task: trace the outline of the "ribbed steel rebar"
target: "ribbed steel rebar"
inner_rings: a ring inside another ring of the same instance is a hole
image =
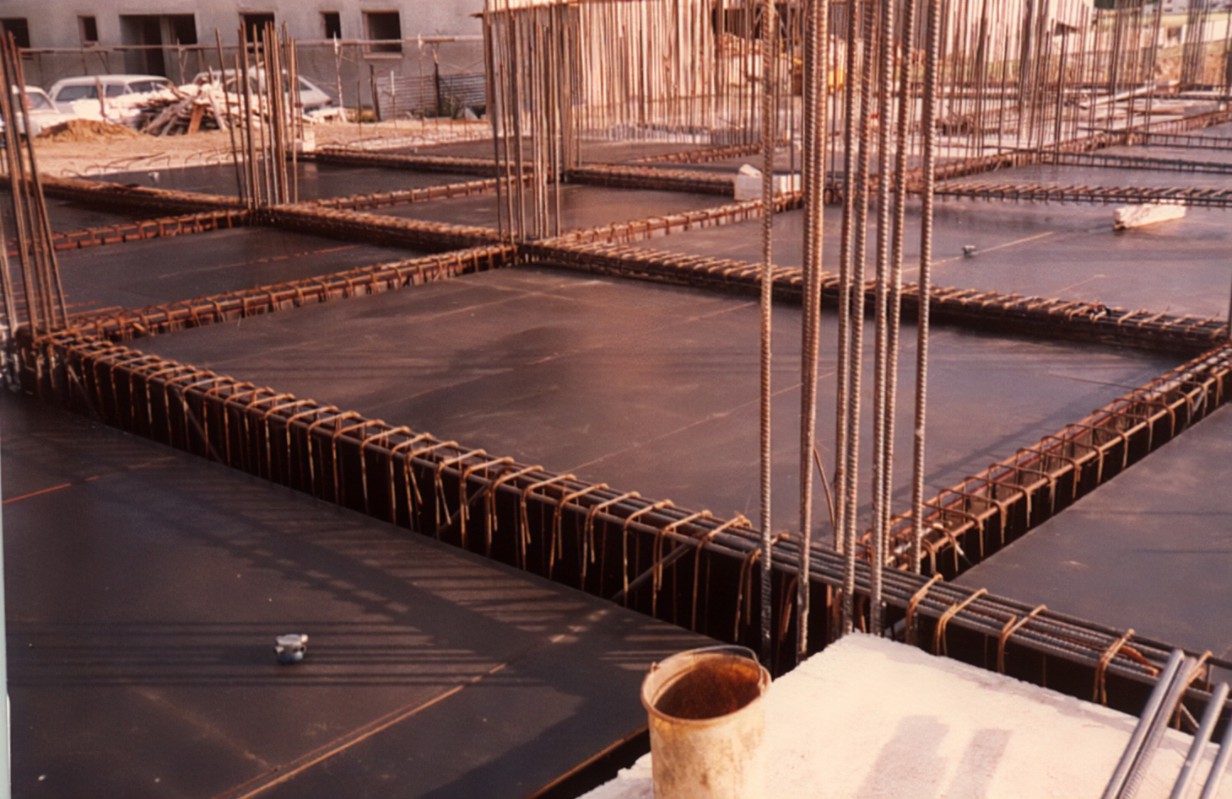
[[[759,532],[744,521],[728,520],[582,481],[362,416],[80,335],[63,333],[27,346],[29,386],[47,398],[87,409],[109,423],[291,486],[537,572],[554,576],[603,597],[620,585],[626,602],[664,618],[746,644],[760,635],[750,616],[753,569],[761,545]],[[1153,683],[1170,647],[1143,638],[1126,645],[1129,634],[970,589],[891,569],[884,575],[885,607],[907,622],[906,631],[932,624],[932,648],[987,664],[993,650],[999,670],[1020,662],[1005,657],[1007,646],[1086,670],[1097,688],[1110,678],[1140,684]],[[835,587],[846,581],[846,558],[821,548],[810,561],[809,581],[818,588]],[[798,573],[799,541],[783,537],[776,542],[775,580],[781,585]],[[731,575],[737,595],[732,602],[731,583],[696,579],[702,567]],[[870,589],[868,565],[857,564],[855,586],[862,598]],[[778,630],[773,644],[791,646]],[[1191,686],[1189,693],[1201,699],[1204,689]],[[1212,658],[1221,669],[1232,666]]]
[[[774,165],[776,144],[777,110],[775,84],[778,37],[775,0],[762,0],[762,49],[761,142],[763,151],[762,192],[761,257],[759,420],[759,481],[760,511],[759,522],[762,536],[760,598],[761,643],[760,652],[763,664],[770,664],[772,653],[772,606],[773,532],[771,511],[772,475],[772,399],[773,232],[775,178]]]
[[[802,77],[804,97],[803,127],[803,188],[805,195],[804,265],[802,348],[801,428],[799,462],[800,484],[800,503],[799,524],[801,539],[799,570],[801,574],[809,574],[813,532],[813,457],[816,450],[816,413],[820,332],[821,285],[824,232],[824,158],[827,135],[826,93],[829,71],[824,49],[829,41],[828,28],[829,0],[809,0],[805,10],[804,73]],[[798,663],[807,656],[811,603],[810,583],[806,578],[797,583],[797,627],[796,658]]]
[[[917,326],[914,412],[912,498],[911,517],[914,521],[911,549],[911,567],[914,572],[920,572],[924,531],[924,514],[928,369],[932,282],[931,273],[936,155],[936,138],[938,71],[938,52],[941,22],[939,0],[924,0],[928,3],[925,24],[925,64],[922,118],[923,138],[923,176],[917,298]]]

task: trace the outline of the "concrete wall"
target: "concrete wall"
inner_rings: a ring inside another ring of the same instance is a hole
[[[420,35],[479,35],[480,23],[469,15],[482,11],[482,0],[359,0],[260,0],[236,3],[223,0],[111,0],[104,4],[79,0],[5,0],[0,6],[0,18],[26,18],[28,23],[32,48],[75,48],[81,45],[79,16],[92,16],[96,19],[100,46],[112,46],[122,44],[120,15],[148,15],[193,14],[198,38],[201,43],[213,43],[215,28],[221,32],[225,43],[234,43],[242,13],[274,13],[277,24],[286,23],[291,37],[306,41],[324,39],[322,12],[332,11],[340,13],[343,39],[367,39],[363,18],[365,11],[400,11],[403,38],[413,39]]]
[[[300,72],[348,107],[372,107],[380,85],[403,84],[403,96],[433,96],[436,77],[481,79],[483,68],[480,21],[472,16],[482,10],[483,0],[244,0],[237,4],[228,0],[109,0],[105,4],[83,0],[0,0],[0,19],[26,19],[31,49],[26,58],[26,82],[46,88],[62,77],[85,74],[152,73],[165,75],[177,82],[186,82],[203,70],[220,66],[215,47],[215,29],[221,34],[227,67],[232,65],[243,14],[273,14],[275,23],[297,41]],[[369,35],[365,13],[394,11],[399,14],[402,49],[366,46]],[[179,49],[171,15],[192,15],[192,24],[182,42],[195,34],[197,45]],[[339,53],[325,37],[324,11],[337,13],[341,28],[342,46]],[[94,17],[98,44],[83,49],[81,16]],[[420,44],[419,37],[460,37],[460,41]],[[144,32],[131,16],[157,17]],[[418,105],[413,113],[436,113]],[[156,43],[153,47],[135,48],[131,45]]]

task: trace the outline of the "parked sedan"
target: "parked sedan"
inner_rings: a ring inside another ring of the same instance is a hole
[[[163,76],[119,74],[69,77],[56,82],[49,91],[49,95],[59,110],[86,118],[102,119],[127,124],[139,117],[139,111],[135,108],[152,94],[174,92],[174,84]]]
[[[30,135],[37,136],[45,129],[78,117],[74,114],[61,112],[56,107],[47,93],[41,88],[34,86],[24,86],[27,114],[23,117],[18,106],[20,95],[16,87],[13,87],[14,112],[18,119],[17,128],[21,133],[26,133],[26,117],[28,117]],[[4,121],[0,118],[0,132],[4,131]]]
[[[333,99],[328,93],[311,81],[301,75],[298,79],[299,89],[299,100],[304,113],[311,113],[323,110],[333,105]],[[242,86],[235,80],[235,70],[229,69],[220,74],[216,69],[200,73],[194,77],[193,83],[197,85],[204,83],[218,83],[220,78],[225,78],[225,87],[228,92],[236,93],[242,90]],[[248,82],[251,92],[259,93],[265,89],[266,78],[264,69],[257,69],[252,72]]]

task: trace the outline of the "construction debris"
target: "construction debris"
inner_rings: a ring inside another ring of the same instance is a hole
[[[243,92],[209,80],[183,86],[170,92],[143,97],[137,106],[138,115],[134,126],[138,131],[151,135],[190,135],[200,130],[227,130],[233,127],[244,128],[246,116],[251,117],[253,126],[270,125],[271,111],[267,104],[265,93],[254,93],[246,104]],[[316,114],[300,114],[303,122],[319,122],[339,115]]]
[[[137,122],[137,130],[152,135],[170,135],[191,134],[203,129],[213,129],[226,130],[241,113],[239,97],[229,98],[220,86],[204,83],[182,87],[165,96],[153,97],[142,103],[140,116]]]
[[[1125,230],[1182,218],[1186,215],[1186,206],[1182,205],[1146,203],[1142,204],[1121,206],[1114,210],[1113,230]]]

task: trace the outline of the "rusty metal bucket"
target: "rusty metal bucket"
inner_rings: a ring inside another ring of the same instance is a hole
[[[654,795],[658,799],[760,799],[764,792],[764,704],[761,700],[770,682],[770,675],[757,661],[752,651],[742,647],[722,646],[682,652],[652,666],[642,685],[642,701],[649,715]]]

